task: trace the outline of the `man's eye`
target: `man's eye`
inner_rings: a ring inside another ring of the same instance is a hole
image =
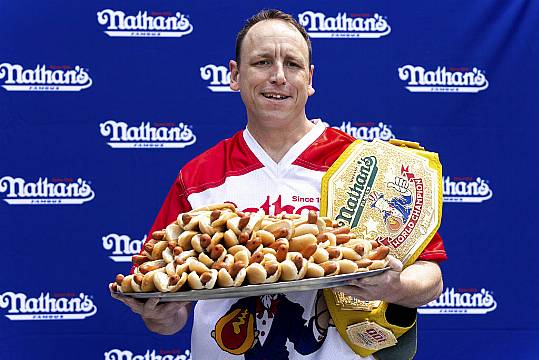
[[[287,64],[289,67],[299,67],[299,64],[298,64],[294,62],[289,61]]]
[[[271,63],[267,60],[261,60],[257,62],[256,61],[256,65],[267,65]]]

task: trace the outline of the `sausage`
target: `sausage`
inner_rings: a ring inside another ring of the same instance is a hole
[[[211,259],[215,261],[216,260],[225,252],[225,248],[220,244],[216,244],[211,250],[210,255]]]
[[[200,244],[205,250],[211,243],[211,236],[205,233],[201,235],[200,236]]]
[[[315,211],[311,210],[310,210],[308,214],[308,223],[311,224],[317,224],[318,216]]]
[[[277,272],[278,268],[278,264],[274,263],[267,263],[263,265],[267,273],[267,277],[269,277],[273,275]]]
[[[288,251],[288,245],[283,243],[282,243],[278,246],[276,254],[276,258],[278,262],[282,262],[282,261],[286,260],[287,255]]]
[[[255,252],[250,258],[249,260],[249,264],[255,263],[260,263],[264,258],[264,257],[263,253],[259,252]]]
[[[115,283],[119,285],[121,285],[122,282],[124,278],[124,275],[122,274],[117,274],[115,278]]]
[[[149,260],[149,257],[144,255],[134,255],[133,254],[132,259],[133,264],[138,265],[139,265]]]
[[[389,247],[383,245],[376,248],[367,255],[367,258],[371,260],[381,260],[386,258],[390,251]]]
[[[219,210],[213,210],[210,215],[210,222],[212,223],[220,217],[221,213],[221,211]]]
[[[308,259],[315,253],[317,249],[317,245],[315,244],[311,244],[307,246],[307,247],[300,251],[303,257],[307,259]]]
[[[238,228],[240,231],[244,229],[247,225],[249,223],[250,217],[248,216],[245,216],[241,217],[238,224]]]
[[[324,276],[335,273],[337,270],[337,263],[332,261],[329,261],[319,264],[324,270]]]
[[[206,285],[212,278],[212,274],[209,272],[204,272],[204,273],[200,275],[200,280],[203,285]]]
[[[157,240],[162,240],[165,234],[165,231],[163,230],[157,230],[159,231],[154,231],[152,234],[152,239]]]
[[[184,213],[181,218],[182,220],[182,222],[184,226],[188,224],[188,222],[189,224],[192,218],[192,216],[186,213]]]
[[[229,272],[230,276],[233,278],[235,278],[239,272],[240,270],[244,268],[244,264],[242,262],[236,261],[232,266]]]

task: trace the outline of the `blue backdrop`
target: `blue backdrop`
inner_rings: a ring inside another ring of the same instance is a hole
[[[539,349],[535,291],[537,271],[537,181],[531,170],[537,156],[535,141],[538,125],[539,2],[530,0],[433,2],[347,1],[250,2],[142,1],[77,2],[56,0],[44,2],[22,0],[0,3],[0,227],[2,235],[4,273],[0,276],[0,358],[5,359],[189,359],[190,326],[174,337],[157,336],[147,331],[139,317],[109,296],[106,284],[119,272],[127,273],[131,255],[137,252],[179,168],[197,154],[245,126],[246,116],[239,94],[228,91],[228,60],[234,57],[235,36],[246,18],[264,7],[275,7],[291,13],[306,27],[312,38],[316,94],[308,100],[308,117],[316,117],[361,139],[404,139],[418,141],[429,150],[439,153],[444,169],[444,204],[441,231],[450,260],[443,264],[445,290],[440,299],[420,309],[418,359],[537,359]]]

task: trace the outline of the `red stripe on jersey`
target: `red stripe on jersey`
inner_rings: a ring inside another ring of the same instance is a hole
[[[329,168],[348,146],[356,139],[337,129],[327,127],[317,140],[302,153],[292,164],[312,170],[319,171],[327,171]]]
[[[187,163],[181,171],[182,180],[185,187],[185,195],[188,196],[194,193],[198,193],[211,188],[217,187],[223,184],[227,177],[243,175],[263,167],[262,163],[260,162],[249,148],[243,137],[243,131],[239,131],[230,138],[224,140]]]

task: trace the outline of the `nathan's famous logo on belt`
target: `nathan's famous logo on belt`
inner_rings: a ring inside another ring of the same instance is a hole
[[[321,12],[305,11],[298,15],[299,23],[304,26],[307,32],[311,38],[379,38],[387,35],[391,32],[391,28],[387,22],[387,18],[377,13],[352,13],[349,15],[345,12],[339,13],[334,17],[328,16]]]
[[[97,312],[97,308],[93,302],[92,297],[83,293],[41,293],[39,297],[29,297],[25,294],[8,291],[0,294],[0,309],[7,309],[6,317],[11,320],[71,320],[84,319],[93,315]]]
[[[357,139],[363,140],[370,141],[377,139],[383,140],[387,141],[388,140],[396,138],[391,129],[391,125],[385,124],[382,122],[374,123],[376,122],[355,122],[353,123],[349,121],[345,122],[343,121],[340,126],[333,126],[327,123],[323,122],[326,127],[332,127],[340,130]]]
[[[425,240],[434,234],[439,224],[441,195],[438,190],[440,186],[440,166],[436,155],[432,153],[424,156],[417,154],[418,150],[406,149],[378,140],[367,142],[358,140],[349,147],[330,169],[323,179],[322,191],[328,200],[320,206],[342,226],[348,226],[361,237],[377,241],[390,247],[392,254],[405,263],[420,251]]]
[[[348,199],[345,205],[339,209],[339,212],[335,218],[341,226],[357,227],[365,206],[369,206],[375,210],[374,214],[380,214],[382,222],[371,219],[365,224],[367,232],[372,229],[378,230],[378,226],[382,227],[382,235],[385,231],[388,236],[380,235],[375,239],[384,244],[397,248],[407,239],[416,226],[423,208],[424,190],[423,179],[408,171],[408,167],[401,166],[401,174],[392,181],[386,182],[386,190],[394,189],[397,195],[388,197],[382,193],[372,190],[377,173],[376,158],[371,156],[358,161],[358,173],[352,186],[348,188]],[[410,189],[410,184],[413,189],[414,193]]]
[[[483,179],[479,177],[475,178],[471,177],[455,177],[443,176],[443,201],[449,203],[480,203],[493,197],[493,193],[488,184],[488,180]]]
[[[79,91],[88,88],[92,85],[92,80],[88,73],[88,69],[78,65],[74,66],[68,65],[36,65],[35,68],[24,68],[21,64],[0,63],[0,80],[4,80],[2,87],[8,91]]]
[[[213,92],[236,92],[230,88],[230,79],[231,73],[228,67],[221,65],[217,65],[209,64],[200,68],[200,75],[202,79],[207,81],[211,80],[207,88]]]
[[[193,30],[193,26],[189,20],[189,16],[178,12],[156,12],[140,11],[135,15],[128,15],[120,10],[105,9],[101,11],[97,12],[97,19],[100,25],[106,25],[108,29],[104,31],[108,36],[115,37],[180,37],[190,34]]]
[[[104,360],[191,360],[191,353],[189,349],[183,351],[178,349],[168,350],[148,350],[144,353],[136,354],[131,351],[127,350],[113,349],[104,353]]]
[[[11,205],[54,205],[81,204],[93,200],[95,194],[93,190],[90,186],[91,182],[80,178],[55,178],[49,179],[40,177],[35,183],[22,178],[9,176],[5,176],[0,179],[0,193],[5,193],[4,201]]]
[[[132,256],[140,253],[142,246],[145,242],[146,238],[146,234],[141,240],[132,239],[127,235],[120,235],[113,233],[107,235],[102,237],[102,245],[105,250],[112,251],[109,257],[112,260],[116,262],[131,262]]]
[[[482,70],[475,67],[471,68],[447,68],[438,66],[436,70],[426,70],[423,66],[405,65],[398,69],[399,80],[406,81],[409,85],[405,87],[411,92],[435,92],[458,93],[477,93],[488,88],[489,84]]]
[[[484,314],[493,311],[497,308],[497,303],[493,296],[493,292],[482,288],[480,290],[475,288],[467,289],[456,289],[452,287],[450,288],[446,288],[439,298],[417,309],[420,314],[449,314],[453,315],[468,314]]]
[[[344,206],[340,207],[334,219],[338,222],[339,226],[349,226],[353,228],[357,227],[365,206],[369,194],[372,189],[377,173],[378,173],[377,160],[375,156],[370,156],[359,159],[357,162],[356,172],[354,174],[352,185],[347,188],[347,199]]]
[[[196,136],[193,134],[191,126],[183,123],[167,122],[159,122],[152,124],[149,122],[143,122],[137,126],[132,126],[124,122],[111,120],[100,123],[100,132],[102,136],[109,137],[108,145],[113,148],[182,148],[196,143]]]

